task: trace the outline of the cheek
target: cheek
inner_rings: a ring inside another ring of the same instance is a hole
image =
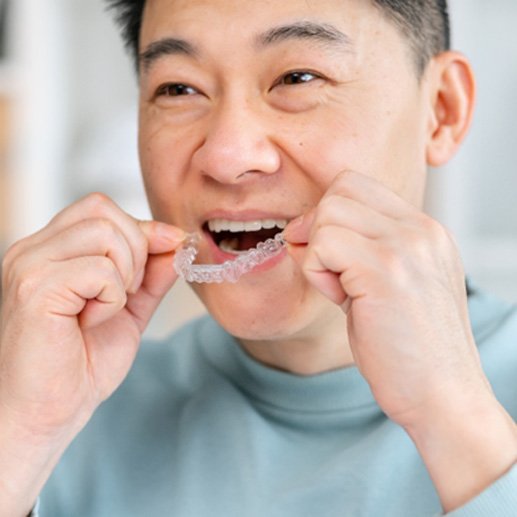
[[[303,171],[318,188],[321,193],[325,192],[337,174],[346,169],[357,168],[357,164],[363,164],[365,154],[361,145],[361,133],[360,128],[345,116],[339,117],[334,113],[327,115],[318,115],[303,123],[293,124],[288,132],[290,140],[283,145],[286,153],[295,163],[296,168]]]
[[[291,146],[300,166],[312,176],[314,181],[324,190],[329,186],[336,174],[346,169],[351,169],[375,178],[405,199],[415,204],[420,204],[425,181],[425,147],[426,127],[419,99],[409,100],[411,92],[404,98],[398,94],[387,98],[381,94],[377,96],[376,101],[362,102],[360,98],[355,106],[337,102],[319,113],[313,113],[313,117],[302,124],[297,124],[291,133],[295,138]],[[391,107],[388,111],[385,106]]]
[[[177,144],[178,139],[171,131],[161,130],[151,133],[141,129],[139,143],[139,148],[142,171],[146,180],[153,183],[157,181],[173,182],[181,180],[181,174],[184,167],[185,154],[182,147]]]
[[[403,198],[417,206],[421,206],[426,177],[426,134],[425,119],[422,115],[419,107],[416,103],[406,110],[401,110],[395,118],[389,113],[386,117],[387,121],[386,128],[379,141],[378,179]]]
[[[199,138],[199,131],[198,124],[189,123],[181,124],[172,113],[152,107],[141,107],[139,122],[139,148],[142,168],[145,175],[160,176],[157,172],[166,172],[165,176],[170,179],[181,181],[181,175],[185,169],[186,162],[192,153]],[[167,173],[173,171],[173,175]]]
[[[162,123],[147,123],[141,120],[139,136],[139,152],[143,180],[148,199],[154,216],[164,221],[174,222],[170,217],[176,218],[173,213],[181,204],[181,192],[185,187],[187,175],[189,150],[188,139],[172,130]]]

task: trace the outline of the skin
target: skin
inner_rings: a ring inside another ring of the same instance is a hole
[[[361,3],[336,11],[336,2],[310,2],[305,6],[306,16],[300,12],[298,2],[288,2],[269,10],[253,6],[253,22],[239,23],[250,5],[233,2],[162,2],[149,2],[142,34],[142,47],[171,34],[197,44],[200,59],[173,55],[156,62],[141,77],[140,154],[148,196],[156,218],[190,230],[199,230],[207,212],[223,208],[237,213],[261,209],[291,219],[315,207],[340,170],[349,169],[367,172],[415,204],[421,205],[425,179],[424,145],[427,128],[421,114],[428,109],[427,99],[421,96],[402,41],[394,30],[379,32],[385,21]],[[250,350],[268,348],[286,356],[284,369],[304,373],[313,373],[352,362],[351,354],[343,350],[344,313],[315,290],[294,262],[286,260],[268,275],[247,275],[236,285],[203,285],[194,287],[211,313]],[[307,17],[337,25],[353,40],[354,48],[348,52],[339,47],[315,45],[313,41],[289,41],[256,50],[254,36],[276,26]],[[303,85],[271,87],[289,70],[308,69],[326,76]],[[201,93],[175,98],[155,97],[156,88],[168,81],[186,82]],[[227,24],[228,17],[234,20],[231,34],[210,30],[211,24]],[[297,350],[304,350],[306,365],[289,363],[297,360]],[[201,246],[200,261],[213,263],[211,255]],[[165,9],[173,14],[165,22],[161,14]],[[399,56],[399,60],[385,60],[386,53]],[[238,40],[240,52],[230,50]],[[371,38],[377,38],[377,45],[367,45]],[[250,169],[258,172],[241,175]],[[330,343],[334,351],[326,352]]]
[[[251,219],[263,214],[293,220],[285,231],[290,250],[271,267],[246,275],[235,285],[201,285],[195,289],[212,314],[258,361],[304,376],[355,363],[369,383],[381,409],[408,432],[426,464],[446,512],[465,503],[509,469],[517,457],[515,424],[495,399],[480,364],[468,319],[463,271],[456,248],[444,228],[421,212],[427,165],[441,165],[453,155],[469,126],[475,89],[469,64],[462,55],[450,51],[433,58],[422,78],[417,77],[406,41],[372,6],[359,0],[256,2],[249,0],[148,0],[140,39],[143,54],[161,38],[180,38],[197,52],[174,52],[147,59],[140,72],[140,156],[148,197],[157,223],[135,221],[104,196],[95,193],[62,211],[46,228],[11,247],[2,266],[4,292],[0,348],[0,442],[7,445],[0,450],[0,516],[26,515],[63,451],[99,405],[120,383],[133,363],[141,334],[160,300],[177,278],[169,264],[186,231],[199,231],[208,217]],[[347,36],[348,45],[292,37],[267,44],[257,44],[257,37],[278,26],[302,21],[329,24]],[[200,251],[201,262],[213,262],[214,255],[205,236]],[[311,71],[303,84],[293,84],[292,71]]]

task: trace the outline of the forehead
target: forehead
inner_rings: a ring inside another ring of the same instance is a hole
[[[156,39],[168,36],[172,33],[210,43],[211,40],[233,42],[247,40],[251,43],[255,36],[276,25],[298,23],[302,21],[333,25],[352,39],[356,39],[365,28],[374,26],[377,31],[384,21],[370,1],[360,0],[146,0],[141,36],[141,48]]]
[[[175,56],[194,57],[197,63],[208,63],[221,69],[253,67],[266,63],[264,51],[269,51],[269,63],[278,61],[285,56],[298,56],[300,62],[309,53],[314,59],[317,54],[329,64],[333,60],[335,67],[343,67],[373,76],[380,80],[397,73],[414,75],[412,50],[401,33],[370,0],[147,0],[141,29],[139,65],[142,79],[156,64],[168,62],[172,65]],[[332,32],[339,37],[333,39],[328,35]],[[298,30],[303,25],[310,30]]]

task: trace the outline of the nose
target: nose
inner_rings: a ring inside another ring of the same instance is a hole
[[[233,100],[219,107],[211,116],[207,123],[205,137],[193,156],[193,166],[202,174],[222,184],[238,184],[253,176],[274,174],[280,169],[280,158],[279,151],[267,129],[269,125],[265,119],[265,113],[260,114],[258,105],[254,110],[249,102]]]

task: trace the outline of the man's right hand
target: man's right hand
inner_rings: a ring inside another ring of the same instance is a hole
[[[0,332],[0,509],[0,517],[8,507],[9,515],[25,514],[65,448],[84,425],[101,402],[111,395],[124,379],[133,363],[143,331],[160,301],[177,278],[172,265],[172,255],[185,236],[180,229],[158,222],[143,222],[132,219],[103,194],[92,194],[62,211],[41,231],[17,243],[8,250],[3,263],[3,297]]]

